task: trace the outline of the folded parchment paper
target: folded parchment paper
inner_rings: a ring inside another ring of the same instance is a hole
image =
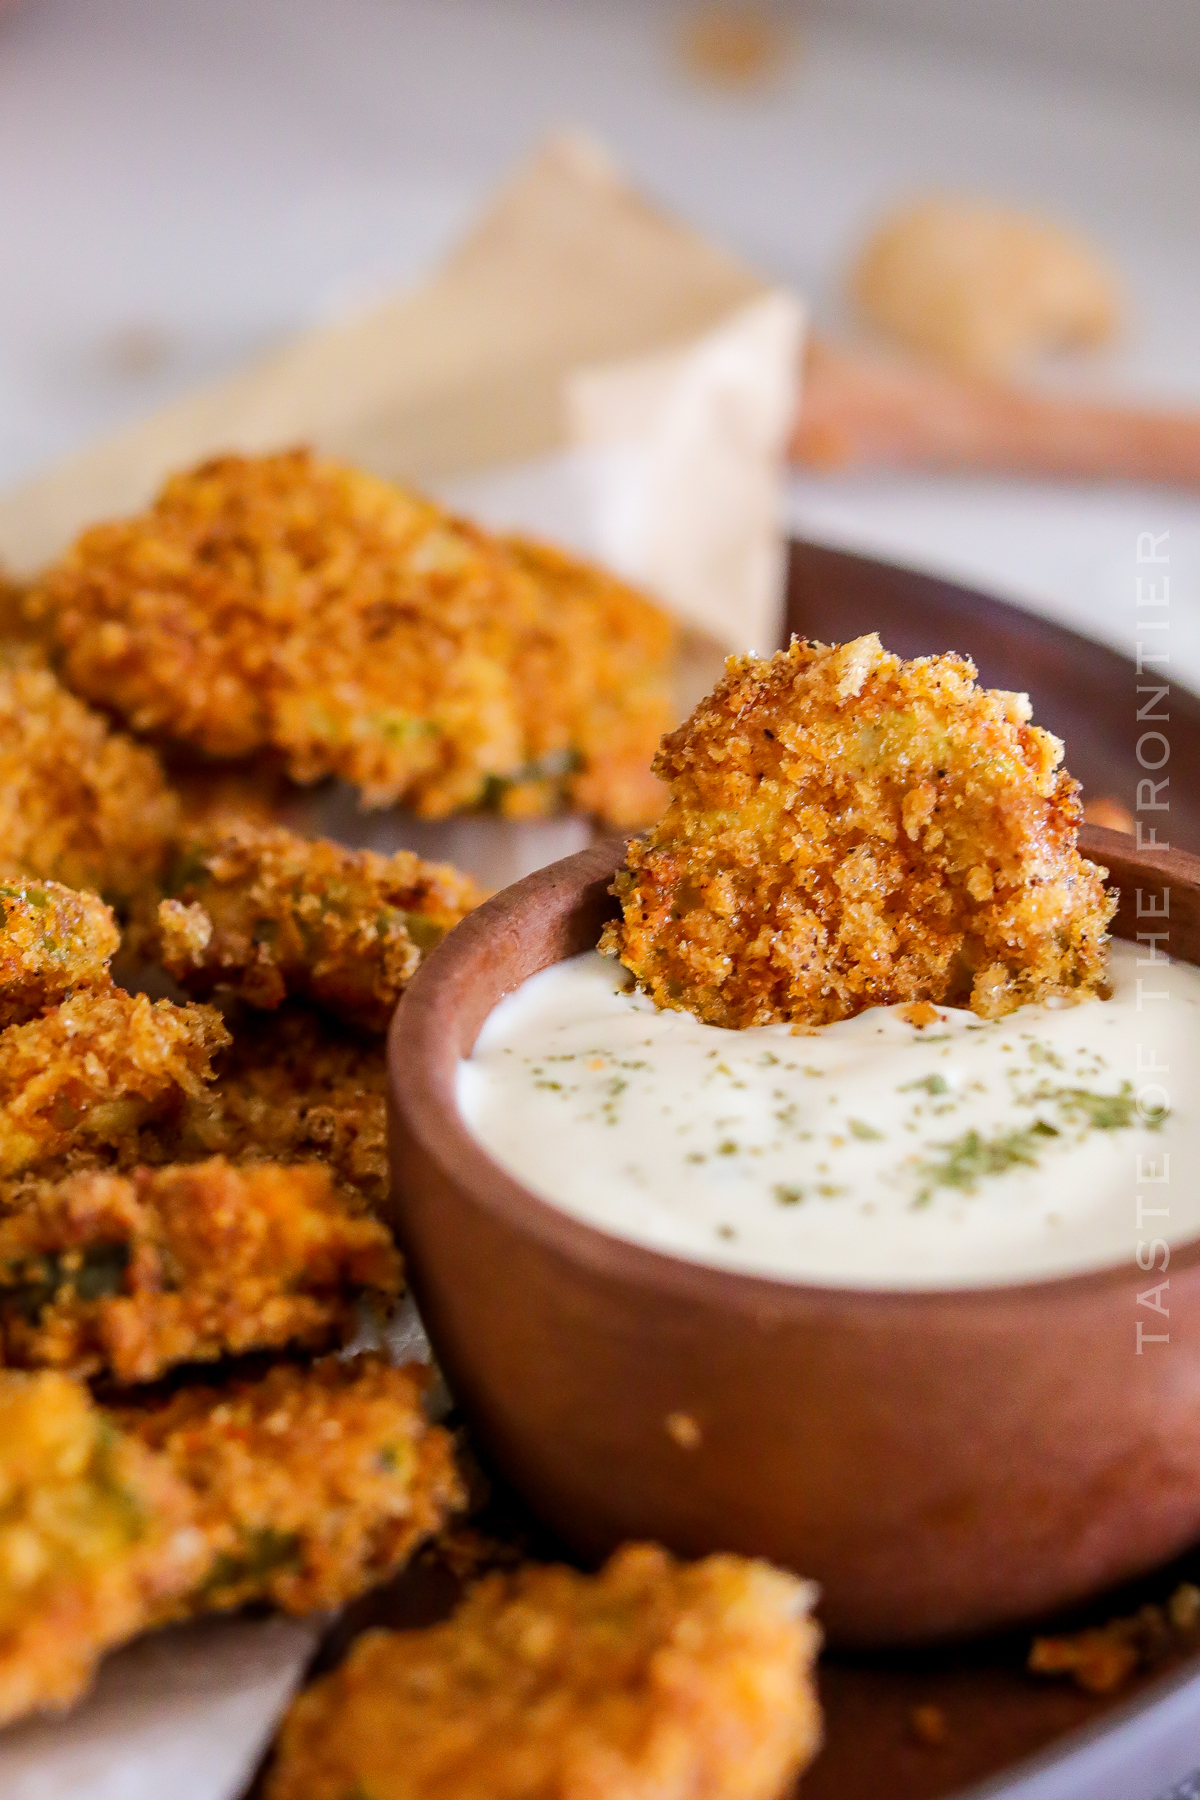
[[[553,142],[503,190],[464,242],[422,287],[354,320],[310,334],[262,365],[180,401],[0,499],[0,562],[22,575],[37,569],[92,520],[143,506],[169,471],[226,448],[259,451],[300,440],[389,476],[430,485],[491,525],[532,530],[605,560],[661,597],[688,628],[680,711],[710,684],[728,650],[773,647],[778,634],[783,560],[776,505],[784,445],[797,403],[803,317],[801,306],[635,194],[591,143],[573,138]],[[0,1796],[17,1800],[226,1800],[238,1791],[308,1655],[315,1627],[235,1621],[184,1628],[150,1639],[110,1659],[94,1696],[66,1720],[30,1723],[0,1736]],[[352,795],[333,787],[298,803],[298,824],[387,849],[401,843],[464,863],[497,885],[579,846],[587,824],[571,818],[518,829],[499,821],[450,821],[436,829],[358,812]]]

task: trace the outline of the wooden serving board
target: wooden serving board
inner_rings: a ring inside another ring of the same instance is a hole
[[[1200,1653],[1179,1653],[1110,1696],[1090,1696],[1066,1682],[1034,1678],[1025,1671],[1030,1631],[942,1649],[853,1656],[830,1653],[821,1660],[820,1685],[826,1720],[826,1746],[802,1784],[803,1800],[980,1800],[1009,1791],[1036,1800],[1152,1800],[1187,1771],[1188,1744],[1180,1750],[1178,1729],[1156,1765],[1152,1749],[1130,1778],[1118,1773],[1113,1787],[1084,1758],[1103,1758],[1106,1738],[1116,1758],[1134,1728],[1152,1741],[1155,1714],[1165,1712],[1181,1683],[1195,1678],[1193,1765],[1200,1765]],[[952,649],[972,656],[986,685],[1030,692],[1036,721],[1066,740],[1068,768],[1083,782],[1085,797],[1114,796],[1133,810],[1140,770],[1136,760],[1138,681],[1133,662],[1068,630],[985,595],[909,570],[811,544],[794,543],[791,552],[787,621],[789,631],[835,643],[876,629],[887,647],[907,657]],[[393,1583],[347,1609],[322,1642],[313,1672],[334,1667],[358,1631],[370,1625],[417,1626],[448,1615],[462,1583],[436,1552],[429,1552]],[[1171,843],[1200,853],[1200,699],[1176,687],[1169,700],[1172,758]],[[1199,1546],[1191,1555],[1118,1593],[1101,1597],[1046,1629],[1072,1629],[1135,1611],[1145,1601],[1164,1601],[1184,1579],[1200,1583]],[[566,1559],[515,1496],[498,1491],[478,1522],[495,1539],[534,1556]],[[914,1708],[936,1706],[945,1719],[946,1741],[936,1746],[920,1741],[913,1727]],[[260,1778],[244,1799],[259,1800]]]

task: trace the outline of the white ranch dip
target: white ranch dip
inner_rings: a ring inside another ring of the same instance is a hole
[[[1029,1005],[996,1022],[945,1007],[922,1029],[893,1006],[799,1035],[782,1025],[727,1031],[655,1005],[623,985],[626,975],[615,961],[590,952],[537,974],[494,1009],[458,1075],[458,1102],[468,1127],[501,1166],[554,1205],[617,1236],[703,1263],[834,1286],[907,1289],[1001,1284],[1132,1262],[1139,1242],[1182,1242],[1200,1235],[1200,1113],[1192,1097],[1200,1050],[1200,970],[1186,964],[1146,966],[1146,951],[1117,940],[1111,949],[1111,999],[1072,1006]],[[1175,1165],[1168,1184],[1146,1178],[1162,1172],[1164,1155]]]

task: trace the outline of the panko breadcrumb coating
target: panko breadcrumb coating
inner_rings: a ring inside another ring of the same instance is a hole
[[[29,595],[26,610],[53,631],[71,687],[120,712],[135,730],[228,759],[270,751],[299,783],[335,774],[360,789],[366,805],[406,804],[431,819],[484,803],[523,817],[555,809],[567,793],[615,821],[652,817],[659,799],[644,774],[663,722],[671,629],[652,605],[620,584],[542,550],[506,546],[423,498],[366,474],[296,450],[254,458],[226,456],[172,478],[146,514],[93,527]]]
[[[389,1189],[386,1132],[386,1054],[384,1040],[322,1018],[299,1002],[289,1002],[275,1014],[237,1014],[232,1018],[233,1043],[219,1058],[215,1082],[187,1102],[179,1119],[163,1136],[163,1155],[174,1160],[222,1154],[238,1164],[318,1160],[327,1163],[339,1184],[362,1197],[375,1212],[382,1209]]]
[[[137,731],[180,740],[216,758],[278,750],[293,778],[304,783],[334,773],[359,787],[370,805],[404,800],[433,817],[478,800],[489,776],[513,773],[522,763],[519,727],[504,663],[506,644],[533,608],[533,598],[487,539],[431,503],[371,476],[297,450],[255,458],[222,456],[171,478],[146,514],[93,527],[29,597],[33,614],[50,616],[71,686],[118,709]]]
[[[186,837],[168,877],[169,897],[160,904],[153,938],[157,959],[187,990],[202,995],[224,986],[255,1007],[273,1010],[290,995],[314,1000],[351,1022],[384,1031],[400,996],[424,953],[485,897],[473,880],[446,865],[428,864],[406,850],[387,858],[368,851],[352,851],[326,839],[309,841],[284,828],[242,827]]]
[[[94,894],[76,892],[57,883],[17,877],[0,881],[0,1028],[27,1020],[78,990],[107,987],[110,983],[109,964],[121,941],[112,911]]]
[[[189,759],[167,762],[169,778],[179,799],[180,813],[179,838],[195,833],[225,832],[245,826],[266,828],[278,822],[282,808],[295,799],[297,791],[271,758],[253,757],[243,762],[228,763]]]
[[[43,635],[27,614],[26,598],[29,584],[16,580],[0,569],[0,656],[10,661],[15,653],[31,652],[33,661],[46,661]]]
[[[278,1364],[257,1382],[236,1382],[218,1389],[183,1388],[165,1403],[117,1408],[119,1425],[163,1458],[195,1496],[198,1521],[208,1545],[208,1568],[183,1610],[220,1610],[263,1598],[294,1614],[338,1606],[398,1571],[421,1542],[437,1531],[464,1499],[448,1434],[426,1421],[421,1399],[429,1372],[415,1364],[398,1369],[371,1355],[345,1361],[331,1358],[306,1368]]]
[[[669,616],[636,590],[601,569],[540,543],[514,536],[506,546],[521,571],[535,583],[540,599],[538,626],[523,639],[514,669],[525,736],[525,777],[502,785],[497,804],[509,817],[543,816],[565,804],[618,826],[640,826],[658,816],[667,795],[650,768],[661,737],[675,719],[669,674],[677,646],[675,628]]]
[[[94,890],[119,904],[159,877],[176,824],[177,804],[154,753],[109,728],[107,721],[65,690],[48,669],[12,650],[0,655],[0,871],[56,880],[71,888]]]
[[[138,1170],[130,1177],[101,1172],[80,1174],[44,1188],[34,1201],[0,1222],[0,1360],[12,1367],[60,1366],[84,1375],[105,1373],[124,1383],[151,1382],[175,1364],[292,1345],[320,1349],[351,1335],[360,1294],[387,1305],[401,1289],[400,1260],[386,1228],[335,1190],[328,1170],[316,1164],[237,1169],[218,1158],[201,1164]]]
[[[812,1588],[767,1564],[724,1555],[682,1566],[653,1546],[626,1546],[594,1577],[555,1567],[532,1567],[482,1580],[449,1623],[418,1631],[364,1633],[342,1666],[300,1695],[285,1719],[266,1791],[271,1800],[611,1800],[780,1800],[820,1745],[820,1716],[812,1675],[820,1635],[809,1616]]]
[[[1060,767],[1062,744],[1031,723],[1025,696],[977,689],[973,664],[951,654],[902,663],[870,635],[838,648],[798,641],[768,660],[732,657],[718,687],[664,743],[656,767],[671,785],[670,807],[647,836],[633,842],[616,884],[624,919],[606,926],[601,947],[620,958],[660,1006],[689,1010],[706,1022],[733,1028],[783,1021],[819,1026],[874,1005],[916,1001],[969,1005],[983,1017],[997,1017],[1026,1002],[1093,996],[1105,978],[1107,925],[1115,908],[1099,869],[1077,853],[1078,784]]]
[[[218,1013],[208,1006],[178,1006],[114,988],[78,993],[35,1019],[0,1032],[0,1177],[12,1177],[76,1148],[116,1147],[153,1116],[179,1107],[185,1096],[198,1096],[211,1073],[211,1057],[229,1038]]]
[[[0,1373],[0,1726],[39,1709],[66,1707],[84,1691],[103,1652],[129,1638],[194,1585],[207,1563],[206,1541],[192,1523],[192,1494],[165,1462],[118,1434],[94,1406],[85,1386],[64,1375]]]

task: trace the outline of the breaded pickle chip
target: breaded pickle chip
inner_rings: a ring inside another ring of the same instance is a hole
[[[112,911],[96,895],[74,891],[55,882],[0,876],[0,1028],[27,1020],[79,989],[105,988],[110,984],[109,963],[121,941]]]
[[[769,1565],[726,1555],[683,1566],[652,1546],[627,1546],[596,1577],[547,1566],[484,1578],[449,1623],[418,1631],[366,1633],[340,1668],[301,1694],[285,1720],[267,1790],[268,1800],[529,1800],[779,1800],[820,1745],[820,1716],[812,1677],[819,1635],[808,1614],[813,1590]]]
[[[373,1210],[381,1211],[389,1190],[386,1132],[386,1055],[384,1039],[326,1020],[299,1002],[287,1002],[276,1014],[236,1014],[232,1021],[233,1043],[219,1058],[215,1082],[187,1102],[179,1119],[164,1135],[163,1153],[170,1159],[222,1155],[239,1164],[317,1160],[328,1164],[338,1184],[362,1197]]]
[[[677,645],[675,628],[669,616],[636,590],[598,567],[537,542],[515,536],[505,541],[516,564],[535,584],[540,600],[538,628],[525,636],[514,669],[524,727],[527,765],[524,778],[504,785],[498,797],[501,811],[511,817],[540,816],[565,804],[619,826],[638,826],[656,817],[666,800],[665,791],[650,769],[660,738],[674,720],[670,676]]]
[[[73,888],[94,890],[119,903],[159,877],[176,823],[177,804],[154,753],[111,729],[107,721],[63,688],[51,672],[21,651],[0,655],[0,870],[51,879]]]
[[[163,1461],[120,1435],[94,1406],[84,1385],[58,1373],[24,1374],[0,1373],[0,1726],[37,1709],[66,1707],[84,1691],[103,1652],[134,1635],[196,1583],[208,1561],[204,1537],[192,1524],[193,1499],[188,1489]]]
[[[78,1147],[117,1146],[151,1118],[181,1106],[185,1095],[198,1096],[211,1073],[211,1057],[229,1038],[218,1013],[208,1006],[178,1006],[113,988],[77,993],[41,1016],[0,1033],[0,1177],[12,1177]]]
[[[400,1370],[371,1355],[344,1361],[331,1358],[307,1368],[279,1364],[259,1380],[214,1388],[183,1388],[167,1401],[117,1408],[119,1425],[160,1456],[191,1491],[208,1549],[207,1568],[182,1610],[220,1610],[263,1598],[296,1615],[341,1604],[398,1571],[422,1541],[439,1529],[463,1498],[449,1435],[428,1423],[420,1400],[429,1372],[413,1364]]]
[[[56,1366],[87,1375],[103,1372],[124,1383],[152,1381],[176,1364],[289,1345],[322,1348],[351,1334],[361,1293],[387,1304],[401,1288],[400,1260],[386,1229],[335,1190],[328,1170],[316,1163],[239,1169],[216,1159],[195,1165],[136,1170],[131,1178],[102,1172],[80,1174],[48,1186],[0,1225],[0,1355],[10,1367]]]
[[[32,612],[51,617],[68,680],[77,691],[116,707],[137,731],[182,741],[213,757],[239,757],[273,748],[298,782],[336,773],[359,787],[371,805],[403,799],[433,817],[477,800],[489,775],[505,775],[521,765],[520,729],[504,664],[507,645],[532,609],[532,597],[487,539],[429,502],[366,474],[295,451],[255,458],[224,456],[172,477],[147,513],[91,528],[29,598]]]
[[[285,808],[296,799],[296,789],[279,767],[275,757],[257,755],[229,762],[183,756],[170,762],[170,779],[179,798],[180,821],[171,860],[178,860],[179,842],[193,835],[213,835],[248,827],[266,828],[277,824]]]
[[[485,896],[472,879],[445,865],[429,864],[406,850],[386,858],[369,851],[351,851],[326,839],[309,841],[281,827],[243,827],[185,837],[167,881],[171,896],[160,904],[153,938],[160,963],[188,990],[202,995],[224,986],[255,1007],[274,1010],[290,995],[314,1000],[352,1023],[383,1031],[422,955]]]
[[[10,660],[28,653],[30,661],[44,660],[44,648],[41,634],[26,614],[26,598],[29,583],[15,579],[0,568],[0,654]]]
[[[71,687],[122,714],[134,729],[222,759],[272,752],[296,782],[336,775],[359,788],[367,805],[405,804],[431,819],[484,803],[526,818],[574,799],[617,821],[653,817],[659,799],[645,772],[663,721],[671,628],[650,602],[582,565],[492,538],[426,499],[359,471],[296,450],[257,458],[225,456],[173,477],[143,515],[92,527],[27,597],[26,611],[52,631]]]
[[[723,680],[686,723],[666,738],[656,764],[673,796],[661,821],[631,848],[615,885],[624,918],[606,927],[601,947],[622,960],[659,1005],[687,1010],[709,1023],[733,1028],[782,1021],[819,1026],[874,1005],[921,1000],[969,1006],[985,1018],[999,1016],[1026,1002],[1093,996],[1105,980],[1107,927],[1116,903],[1103,887],[1105,871],[1082,859],[1075,844],[1081,813],[1078,784],[1061,768],[1062,744],[1031,723],[1025,696],[978,689],[972,663],[949,654],[903,663],[870,635],[838,648],[799,641],[770,659],[730,658]]]

